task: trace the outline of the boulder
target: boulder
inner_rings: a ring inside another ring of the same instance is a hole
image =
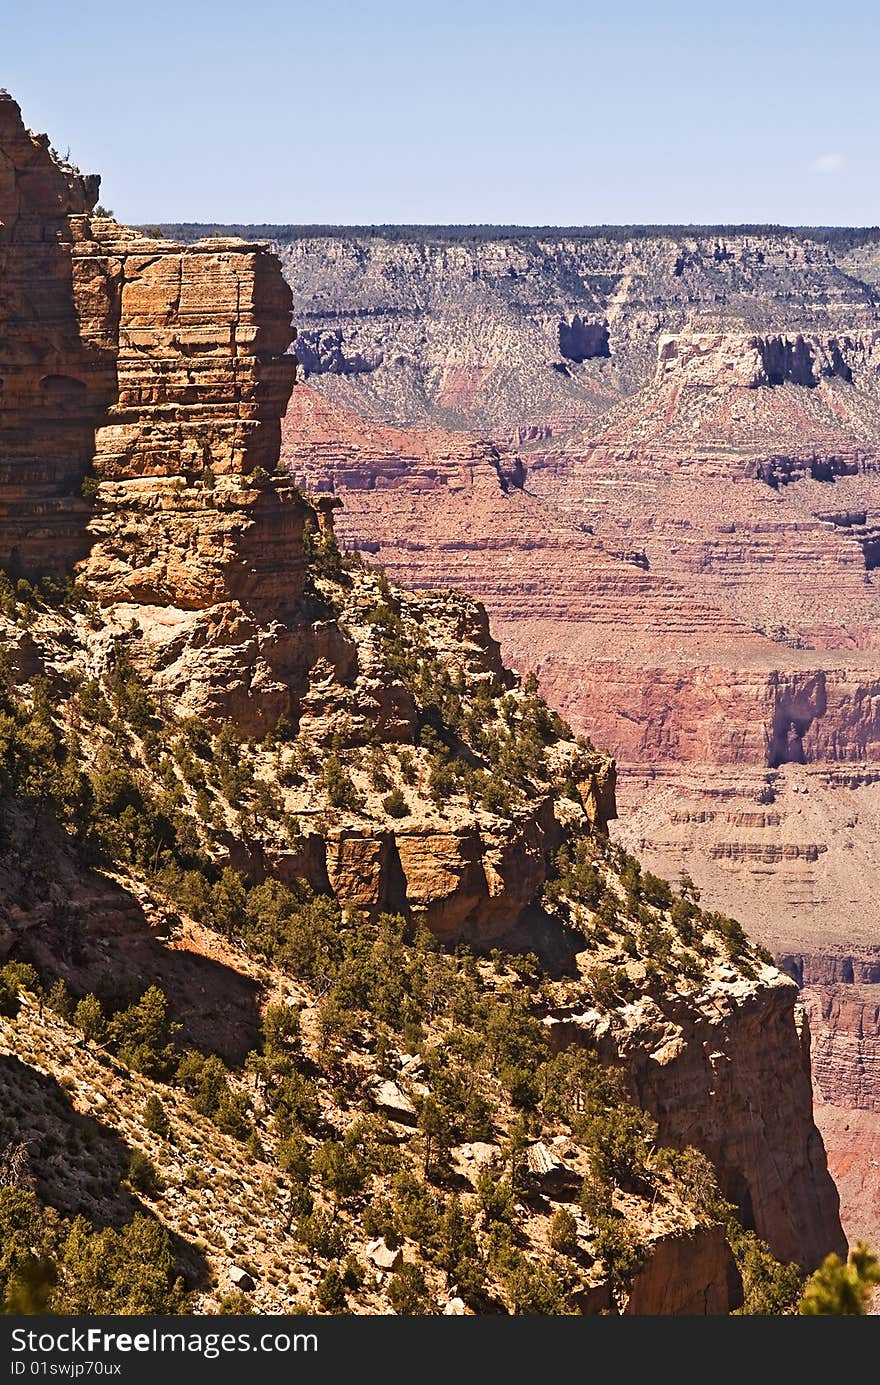
[[[459,1297],[452,1297],[445,1305],[443,1311],[444,1315],[462,1316],[467,1314],[467,1310],[464,1301]]]
[[[378,1269],[389,1272],[395,1270],[403,1260],[403,1253],[400,1248],[393,1250],[387,1246],[384,1238],[377,1238],[366,1245],[365,1252],[366,1258]]]
[[[230,1281],[236,1289],[247,1293],[252,1292],[256,1287],[256,1283],[252,1275],[245,1270],[238,1266],[231,1266],[228,1276]]]
[[[378,1081],[371,1089],[371,1098],[377,1109],[385,1114],[389,1119],[406,1125],[415,1126],[418,1120],[418,1114],[413,1103],[397,1084],[389,1079]]]

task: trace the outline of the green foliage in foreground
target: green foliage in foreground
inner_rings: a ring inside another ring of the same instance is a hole
[[[799,1314],[811,1316],[820,1315],[865,1315],[871,1294],[880,1281],[880,1263],[863,1242],[851,1249],[846,1263],[834,1254],[829,1255],[809,1279],[798,1307]]]
[[[81,1216],[70,1222],[51,1209],[43,1206],[32,1191],[17,1187],[0,1187],[0,1301],[3,1313],[117,1314],[173,1314],[187,1311],[188,1301],[177,1274],[170,1236],[159,1223],[139,1213],[123,1227],[95,1229]]]
[[[796,1264],[780,1262],[773,1257],[766,1243],[753,1232],[745,1230],[731,1215],[727,1227],[727,1238],[741,1276],[743,1288],[743,1305],[738,1311],[740,1315],[787,1315],[795,1312],[804,1284],[804,1273]]]

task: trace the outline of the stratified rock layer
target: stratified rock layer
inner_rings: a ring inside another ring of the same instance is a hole
[[[79,489],[92,458],[96,425],[116,395],[114,331],[86,336],[82,318],[83,299],[88,290],[76,263],[76,243],[97,197],[98,182],[52,159],[46,136],[33,136],[22,124],[19,108],[11,98],[0,92],[0,426],[0,567],[16,576],[63,572],[86,552],[85,526],[88,510]],[[111,299],[103,282],[100,287],[106,323],[113,317]]]
[[[717,987],[710,1004],[696,1014],[671,999],[641,1001],[610,1021],[595,1012],[550,1018],[551,1032],[557,1045],[583,1044],[626,1068],[639,1102],[658,1120],[660,1141],[680,1147],[693,1144],[707,1152],[718,1170],[723,1193],[738,1207],[746,1225],[754,1227],[779,1258],[809,1265],[821,1258],[837,1216],[837,1195],[827,1171],[824,1147],[812,1119],[810,1077],[810,1035],[803,1015],[796,1011],[797,987],[768,968],[758,985],[745,981]],[[832,1248],[840,1252],[844,1242],[838,1234]]]
[[[528,944],[555,921],[541,912],[540,892],[567,833],[604,832],[614,809],[614,764],[608,757],[570,739],[505,668],[482,607],[453,593],[409,597],[366,568],[346,569],[326,539],[331,503],[313,506],[277,474],[279,421],[294,377],[288,293],[275,260],[246,242],[213,240],[186,247],[143,237],[90,214],[97,186],[56,165],[44,142],[27,134],[12,103],[4,108],[15,188],[35,188],[27,205],[32,240],[69,247],[50,267],[59,372],[46,373],[51,354],[40,337],[40,373],[26,374],[7,416],[23,450],[10,471],[10,532],[21,537],[10,557],[36,576],[48,568],[42,505],[89,480],[96,499],[80,532],[58,530],[57,566],[82,555],[76,573],[95,603],[87,610],[42,615],[38,641],[3,614],[4,641],[17,661],[65,693],[97,676],[110,689],[121,657],[140,673],[159,710],[235,724],[257,743],[239,749],[251,766],[248,786],[206,796],[210,820],[189,790],[207,771],[152,765],[145,738],[133,750],[144,786],[166,773],[215,866],[239,869],[251,885],[269,874],[308,882],[369,913],[388,907],[410,913],[445,941],[492,942],[518,934]],[[705,1014],[699,989],[678,1005],[670,977],[671,1035],[660,1010],[615,1039],[615,1050],[669,1141],[703,1141],[724,1185],[779,1252],[811,1263],[841,1242],[835,1202],[811,1119],[806,1072],[790,1003],[775,1003],[794,988],[769,967],[740,993],[734,968]],[[641,605],[644,619],[734,648],[740,626],[697,600],[681,612],[677,586],[621,556],[522,492],[523,466],[493,445],[449,446],[417,502],[435,505],[437,486],[464,495],[483,527],[477,547],[495,557],[505,544],[495,524],[499,495],[528,520],[539,560],[516,594],[516,606],[547,590],[547,554],[562,576],[574,531],[580,534],[579,558],[625,609]],[[721,1241],[681,1235],[668,1263],[682,1283],[667,1293],[647,1278],[633,1289],[641,1311],[728,1307]],[[89,909],[103,888],[65,833],[50,839],[85,917],[76,969],[105,965],[110,934],[137,928],[137,911]],[[41,883],[6,859],[5,946],[35,931],[34,955],[66,937],[69,902],[57,888],[47,906]],[[536,766],[501,775],[501,740],[474,751],[467,741],[431,751],[426,731],[437,701],[451,704],[462,728],[491,715],[534,720],[522,743]],[[573,364],[607,359],[608,325],[582,312],[555,324],[556,341]],[[59,434],[43,461],[37,443],[27,467],[33,387],[49,397]],[[406,747],[409,769],[390,804],[384,796],[382,747]],[[19,300],[10,358],[33,327],[40,310]],[[15,272],[39,302],[39,260],[15,259]],[[82,362],[95,352],[113,370],[93,390]],[[789,1095],[772,1120],[767,1092],[788,1082]],[[459,783],[467,757],[494,765]],[[16,245],[17,192],[8,195],[11,244]],[[586,584],[577,577],[565,588],[574,609]],[[453,364],[444,389],[468,393]],[[69,261],[71,299],[62,314],[59,304]],[[750,1077],[757,1093],[754,1111],[741,1098]],[[29,827],[19,813],[16,828],[23,851]],[[720,1043],[731,1072],[715,1072]],[[184,728],[211,740],[197,719]],[[417,462],[437,452],[432,438]],[[378,748],[378,768],[362,752]]]
[[[82,576],[103,602],[124,600],[197,609],[229,598],[261,604],[277,616],[294,607],[303,587],[301,531],[306,510],[283,486],[264,493],[244,478],[275,469],[281,422],[295,374],[295,360],[285,353],[292,339],[290,293],[272,256],[244,241],[217,240],[186,246],[145,238],[107,218],[92,217],[100,182],[56,162],[45,138],[26,131],[16,102],[3,95],[0,99],[0,273],[2,280],[0,514],[4,522],[0,566],[26,576],[64,573],[89,552]],[[87,535],[88,508],[80,493],[88,472],[93,486],[103,483]]]
[[[608,235],[524,232],[503,238],[436,235],[425,233],[279,237],[278,248],[307,340],[301,358],[310,378],[329,398],[383,422],[469,429],[524,441],[558,436],[601,415],[612,404],[642,387],[653,375],[660,338],[688,329],[745,332],[764,341],[769,376],[799,379],[804,352],[794,346],[799,337],[840,337],[876,324],[873,289],[836,262],[833,246],[790,233],[668,232]]]
[[[368,373],[340,374],[329,360],[293,393],[284,451],[295,474],[346,499],[340,533],[410,585],[456,585],[484,600],[507,659],[540,675],[542,691],[573,725],[613,751],[622,766],[620,838],[663,876],[689,872],[711,904],[726,908],[778,951],[832,957],[854,946],[876,954],[877,829],[880,822],[880,479],[879,324],[870,275],[858,278],[867,250],[838,267],[833,246],[771,235],[639,237],[630,242],[522,240],[446,247],[335,239],[326,268],[306,238],[284,250],[288,276],[314,315],[309,328],[338,332],[337,344],[377,361]],[[868,1005],[808,994],[818,1055],[832,1101],[873,1104]],[[495,440],[387,427],[374,419],[488,428]],[[421,286],[417,306],[404,313],[400,292],[404,265]],[[865,1206],[871,1166],[853,1176],[854,1205]],[[857,1080],[845,1055],[866,1047]],[[874,1228],[871,1220],[850,1222],[853,1236]],[[844,1146],[837,1167],[853,1168]],[[359,420],[340,400],[371,417]]]

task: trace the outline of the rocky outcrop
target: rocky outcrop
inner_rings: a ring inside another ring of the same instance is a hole
[[[112,331],[87,335],[83,329],[83,305],[92,290],[77,256],[78,241],[97,198],[98,182],[53,159],[46,136],[33,136],[23,125],[18,105],[4,92],[0,95],[0,471],[0,567],[14,576],[63,573],[86,552],[85,524],[89,510],[79,491],[93,454],[95,428],[116,393],[116,343]],[[102,305],[109,320],[113,311],[105,295]]]
[[[574,314],[571,322],[561,321],[559,325],[559,350],[561,356],[578,364],[586,360],[610,356],[608,323],[584,321],[579,314]]]
[[[838,373],[832,341],[856,336],[873,321],[874,297],[870,286],[839,268],[832,247],[792,233],[705,233],[673,230],[624,235],[543,231],[495,238],[457,235],[445,229],[385,237],[381,234],[290,235],[289,227],[277,244],[309,341],[329,344],[321,353],[332,372],[319,376],[328,397],[386,423],[488,430],[496,437],[551,429],[556,436],[597,416],[650,381],[662,337],[684,331],[754,337],[759,343],[768,381]],[[360,360],[372,367],[353,373],[346,364]]]
[[[284,353],[292,338],[290,297],[272,258],[244,242],[214,240],[187,247],[145,239],[106,220],[91,223],[91,238],[78,242],[78,256],[87,264],[97,303],[109,300],[117,337],[117,395],[96,432],[93,471],[100,484],[85,578],[104,604],[125,601],[201,610],[227,598],[280,619],[295,610],[305,580],[301,538],[306,509],[290,489],[268,481],[279,451],[280,423],[294,379],[295,361]],[[86,339],[106,329],[106,316],[82,320]]]
[[[554,818],[549,800],[537,810],[526,813],[509,827],[493,832],[490,825],[445,830],[438,824],[403,826],[378,832],[355,828],[332,831],[309,860],[292,862],[287,870],[276,857],[272,873],[307,879],[317,889],[325,880],[336,897],[366,911],[416,912],[433,934],[444,940],[465,938],[479,945],[509,931],[525,908],[538,898],[555,851],[563,841],[561,828]]]
[[[664,335],[659,339],[656,384],[680,380],[684,385],[726,389],[732,386],[751,388],[789,384],[815,388],[821,380],[838,378],[852,384],[853,374],[852,359],[857,355],[860,363],[869,366],[876,356],[880,335],[876,330],[854,336],[805,333],[770,335],[750,335],[730,333],[688,332]]]
[[[282,416],[294,378],[290,293],[273,258],[243,241],[215,240],[188,246],[143,237],[108,218],[93,217],[99,182],[57,163],[45,139],[26,132],[16,103],[4,96],[0,101],[0,205],[4,330],[0,364],[4,456],[0,478],[4,544],[0,563],[15,575],[67,574],[78,559],[80,579],[105,606],[124,601],[139,609],[169,693],[188,696],[195,710],[212,710],[194,697],[186,651],[197,647],[216,687],[223,673],[248,696],[230,696],[226,706],[260,726],[288,709],[282,696],[260,706],[260,683],[268,666],[282,682],[294,679],[290,630],[267,637],[252,621],[279,622],[296,614],[305,581],[302,532],[308,509],[293,489],[268,478],[276,466]],[[248,621],[259,650],[233,665]],[[88,474],[95,504],[87,505],[80,493]]]
[[[629,766],[683,764],[778,768],[783,764],[876,763],[880,757],[880,669],[866,668],[857,655],[848,660],[852,665],[816,667],[816,656],[795,651],[784,661],[752,656],[751,667],[732,667],[729,661],[713,666],[651,665],[651,681],[642,675],[635,679],[633,666],[597,656],[591,667],[584,668],[577,659],[554,653],[536,662],[547,697],[579,728],[589,724],[590,713],[597,707],[595,736]]]
[[[357,374],[374,370],[383,360],[380,352],[369,359],[357,352],[347,355],[342,330],[338,328],[333,330],[299,333],[296,345],[296,358],[306,377],[315,374]]]
[[[815,1032],[813,1059],[815,1082],[823,1100],[839,1107],[880,1111],[880,989],[876,983],[867,985],[854,984],[811,986],[804,992],[805,1005]]]
[[[652,1245],[650,1258],[635,1278],[628,1294],[624,1311],[626,1315],[661,1315],[706,1316],[727,1314],[741,1303],[742,1297],[737,1274],[725,1237],[723,1227],[715,1226],[664,1236]]]
[[[125,603],[195,612],[233,600],[241,612],[282,619],[295,613],[305,582],[302,535],[308,512],[291,491],[258,487],[246,479],[209,488],[200,483],[188,487],[175,477],[151,477],[108,483],[101,487],[97,511],[89,526],[91,550],[80,572],[103,605]]]
[[[722,1191],[738,1208],[745,1225],[753,1227],[779,1258],[814,1266],[829,1250],[846,1248],[840,1229],[837,1192],[828,1173],[824,1148],[812,1118],[809,1027],[796,1009],[797,989],[789,979],[766,968],[759,983],[730,979],[710,989],[709,1003],[696,1010],[669,997],[641,1000],[611,1020],[596,1013],[552,1017],[549,1021],[556,1045],[585,1044],[626,1069],[639,1101],[658,1121],[660,1142],[682,1147],[691,1143],[707,1153],[716,1167]]]
[[[880,956],[867,937],[857,948],[831,933],[825,952],[786,951],[780,956],[780,964],[802,988],[802,1001],[808,1015],[812,1037],[812,1061],[816,1100],[816,1118],[828,1152],[829,1164],[840,1192],[842,1221],[850,1241],[864,1240],[875,1245],[880,1229],[876,1191],[876,1171],[880,1163]],[[876,878],[875,874],[868,876],[868,886]]]

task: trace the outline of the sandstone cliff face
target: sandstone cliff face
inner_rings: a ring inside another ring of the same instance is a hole
[[[853,377],[852,359],[856,356],[869,368],[876,355],[880,335],[875,329],[855,336],[806,334],[756,335],[688,332],[663,335],[658,342],[658,359],[655,384],[678,379],[689,385],[726,388],[733,386],[752,388],[790,384],[813,388],[823,379],[839,378],[851,384]]]
[[[63,177],[64,197],[84,196],[82,212],[63,204],[61,233],[70,234],[75,333],[88,344],[101,341],[114,357],[113,389],[89,426],[96,495],[79,570],[85,605],[53,614],[36,599],[24,631],[16,604],[0,619],[0,632],[24,687],[15,711],[22,717],[44,695],[32,677],[42,672],[57,700],[57,761],[105,796],[99,833],[123,900],[110,911],[72,835],[15,805],[15,829],[28,869],[7,871],[2,916],[4,948],[30,946],[44,959],[57,945],[59,969],[81,986],[96,984],[110,949],[154,921],[181,946],[217,922],[214,910],[232,867],[243,895],[272,875],[327,893],[359,913],[335,915],[341,932],[387,908],[398,910],[445,942],[492,943],[511,936],[540,950],[551,933],[562,962],[547,983],[587,1004],[579,935],[540,896],[562,844],[572,839],[601,845],[615,806],[615,766],[608,756],[574,740],[541,700],[506,669],[482,607],[454,592],[409,595],[361,562],[344,562],[332,542],[329,501],[313,506],[275,471],[278,421],[293,377],[287,295],[274,260],[244,243],[222,240],[187,247],[147,240],[89,215],[88,187]],[[609,1057],[627,1062],[636,1090],[672,1142],[702,1141],[728,1190],[779,1251],[812,1263],[841,1238],[811,1118],[802,1051],[795,1041],[789,983],[742,951],[743,980],[709,920],[700,957],[651,915],[673,962],[659,994],[605,1015]],[[498,494],[529,515],[538,551],[548,536],[560,555],[574,530],[523,494],[524,467],[495,444],[450,447],[436,470],[451,497],[462,491],[486,524],[480,546],[498,553],[505,536],[492,528]],[[724,1307],[718,1241],[680,1234],[667,1253],[682,1282],[664,1293],[650,1267],[633,1291],[636,1305]],[[607,550],[582,528],[582,549],[624,605],[644,598],[646,625],[659,609],[697,629],[703,609],[698,602],[677,618],[677,590]],[[75,934],[59,885],[46,905],[47,873],[57,852],[80,906]],[[620,929],[618,961],[649,980],[650,934],[634,960]],[[787,1125],[772,1116],[768,1091],[789,1081]],[[611,901],[624,899],[613,851],[604,860]],[[548,576],[538,564],[517,594],[526,603]],[[162,888],[179,890],[185,919],[159,904]],[[30,524],[35,503],[22,483],[15,513]],[[734,641],[737,623],[720,618],[711,637]],[[739,1086],[752,1072],[760,1100],[750,1108]],[[730,1073],[715,1072],[718,1045],[729,1053]],[[384,475],[410,484],[412,469],[391,467]],[[148,862],[139,833],[156,828]],[[311,1016],[315,1046],[328,1016]],[[138,975],[156,952],[140,946]],[[693,1214],[676,1222],[678,1231],[696,1231]],[[212,973],[195,962],[182,981]],[[188,878],[191,860],[200,862],[201,885]],[[767,1074],[758,1051],[770,1033]],[[583,586],[574,581],[567,592],[574,607]],[[232,907],[223,927],[244,926]]]
[[[115,344],[111,333],[85,337],[81,316],[81,282],[75,267],[76,241],[97,198],[98,180],[85,178],[52,159],[46,137],[33,136],[23,126],[18,106],[8,95],[0,94],[0,332],[0,566],[16,575],[63,572],[86,551],[84,531],[88,508],[78,492],[93,452],[95,427],[115,395]]]
[[[301,539],[306,510],[290,490],[276,484],[261,490],[262,474],[275,467],[282,415],[294,378],[295,362],[283,353],[291,339],[289,292],[268,256],[242,243],[217,241],[186,247],[148,241],[108,221],[94,223],[92,240],[79,242],[78,251],[92,282],[116,286],[118,396],[97,429],[93,467],[100,485],[86,577],[103,604],[124,601],[197,610],[228,599],[283,619],[295,610],[305,581]],[[100,333],[102,322],[85,318],[85,335]],[[247,478],[260,468],[257,485]]]
[[[240,241],[216,240],[189,247],[143,237],[109,220],[89,216],[98,189],[95,181],[56,217],[65,244],[73,331],[84,358],[110,361],[78,457],[72,456],[66,488],[79,487],[87,468],[97,495],[90,515],[77,499],[70,504],[81,526],[76,554],[57,549],[59,564],[81,556],[79,579],[105,608],[127,604],[126,620],[141,627],[144,659],[165,692],[202,714],[230,716],[244,726],[265,729],[293,709],[291,685],[302,684],[319,651],[300,609],[305,580],[302,530],[310,511],[293,488],[269,479],[277,459],[280,423],[294,378],[296,362],[285,352],[292,338],[290,294],[274,261],[261,249]],[[67,393],[91,388],[73,355],[66,363]],[[18,556],[24,570],[45,569],[40,546]],[[32,498],[20,483],[18,505],[23,515],[32,514]],[[55,165],[42,143],[38,155],[46,177]],[[54,234],[45,217],[38,228],[41,238]],[[6,119],[20,126],[16,107]]]
[[[849,1238],[875,1243],[880,1230],[876,1190],[880,1132],[880,957],[867,929],[866,936],[845,942],[830,938],[827,952],[790,951],[781,955],[781,964],[798,983],[811,1028],[817,1122],[828,1150],[829,1164],[841,1195],[841,1216]]]
[[[282,618],[296,607],[304,579],[301,536],[306,511],[290,491],[276,484],[261,491],[246,478],[275,469],[281,422],[294,377],[295,361],[284,353],[292,338],[290,295],[270,257],[241,242],[219,240],[186,247],[145,239],[108,221],[92,223],[92,239],[78,243],[78,257],[91,282],[116,288],[117,396],[96,433],[93,468],[100,483],[88,577],[103,603],[124,600],[199,609],[229,597]],[[101,334],[101,317],[84,319],[84,334]]]
[[[276,465],[282,416],[294,378],[295,361],[285,353],[292,338],[290,294],[272,258],[245,242],[215,241],[187,247],[146,239],[108,219],[92,218],[99,184],[57,164],[45,139],[26,132],[16,103],[0,98],[2,265],[6,330],[3,335],[3,550],[0,561],[13,575],[64,574],[81,558],[80,577],[104,605],[121,602],[176,612],[176,618],[147,621],[164,633],[171,624],[175,648],[197,646],[216,677],[233,662],[242,624],[255,614],[277,621],[296,611],[304,584],[302,529],[308,510],[289,487],[263,484],[262,474]],[[262,708],[250,656],[233,678],[252,695],[226,706],[257,725],[279,714],[277,696]],[[254,629],[260,670],[279,664],[277,639],[269,643]],[[175,684],[166,671],[171,659],[166,643],[160,656],[170,689],[182,695],[191,673],[183,661]],[[88,471],[98,492],[92,508],[79,494]],[[281,676],[293,677],[294,668],[282,658]],[[209,610],[210,616],[185,619],[182,613]]]
[[[811,1110],[809,1029],[802,1013],[796,1010],[797,988],[790,981],[767,969],[758,984],[736,979],[733,974],[711,987],[707,1001],[697,1013],[666,998],[658,1002],[646,998],[610,1018],[588,1011],[580,1015],[553,1015],[549,1021],[556,1045],[586,1044],[607,1059],[624,1065],[640,1101],[658,1120],[660,1141],[681,1147],[691,1143],[707,1152],[718,1170],[723,1193],[739,1208],[745,1225],[754,1227],[779,1258],[813,1265],[830,1247],[840,1252],[846,1245],[838,1228],[838,1200]]]
[[[624,1310],[627,1315],[662,1315],[707,1316],[727,1314],[742,1302],[735,1288],[736,1277],[722,1227],[712,1227],[667,1237],[657,1243],[648,1263],[635,1278]]]

